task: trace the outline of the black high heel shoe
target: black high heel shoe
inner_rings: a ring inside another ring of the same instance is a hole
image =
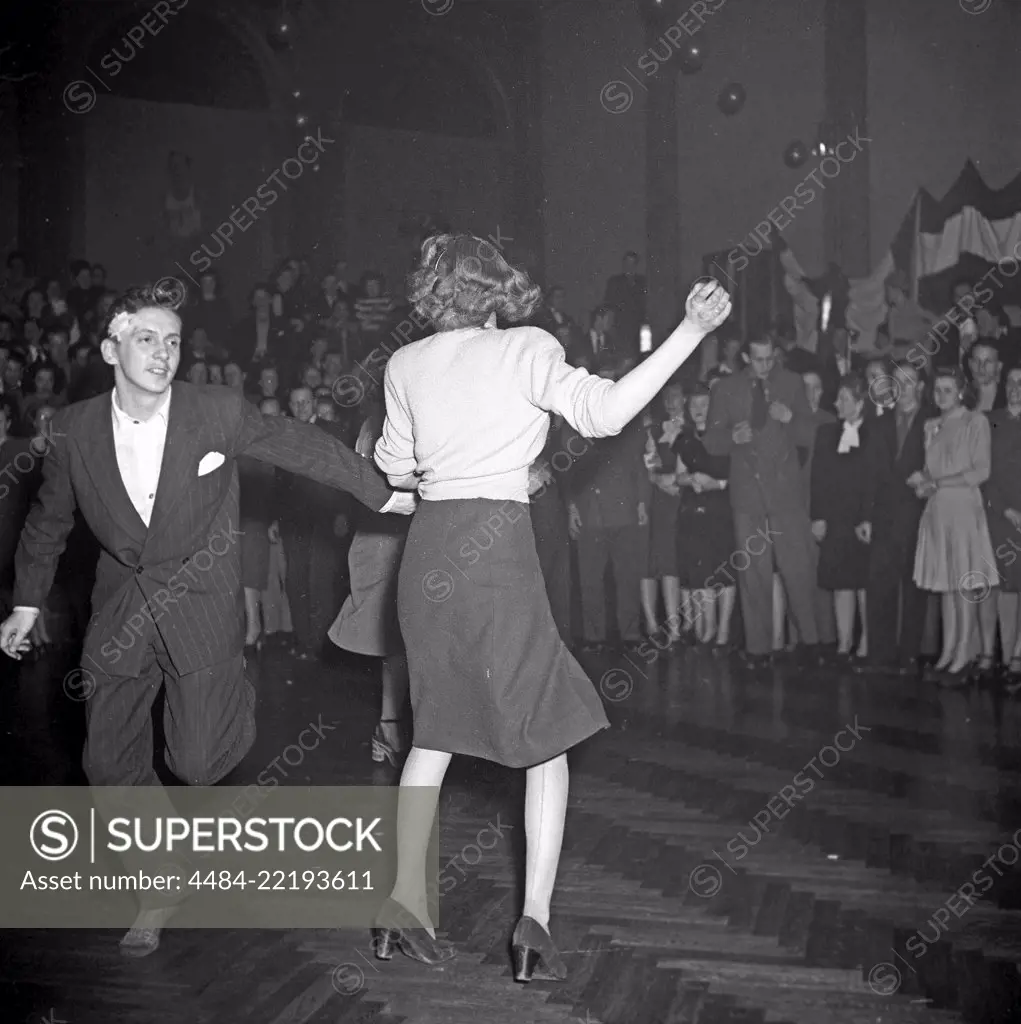
[[[416,918],[403,905],[392,899],[388,899],[381,909],[373,932],[372,944],[377,958],[386,961],[392,959],[394,949],[398,950],[406,956],[431,966],[440,964],[453,959],[456,954],[454,946],[447,941],[432,937]]]
[[[530,917],[523,916],[516,926],[512,940],[512,959],[515,982],[528,983],[533,980],[552,981],[564,981],[567,976],[567,969],[554,945],[550,935],[540,924]]]

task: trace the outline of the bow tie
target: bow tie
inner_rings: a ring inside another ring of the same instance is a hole
[[[861,424],[853,424],[845,422],[838,446],[837,454],[846,454],[853,450],[860,447],[860,439],[859,432]]]

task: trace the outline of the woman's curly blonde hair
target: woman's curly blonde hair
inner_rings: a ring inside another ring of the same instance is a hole
[[[408,276],[407,296],[415,311],[440,331],[483,326],[494,312],[505,323],[518,323],[528,319],[540,304],[542,292],[525,273],[510,266],[496,246],[475,236],[443,234],[431,237],[423,243],[419,267]]]

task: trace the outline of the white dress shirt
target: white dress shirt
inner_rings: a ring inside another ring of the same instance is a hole
[[[116,457],[122,480],[132,503],[147,528],[150,524],[166,441],[171,393],[169,388],[164,401],[149,421],[136,420],[120,409],[115,388],[112,394],[112,420]]]
[[[860,447],[860,437],[859,430],[864,420],[859,420],[854,423],[847,421],[844,422],[841,436],[838,445],[837,454],[847,454],[851,451]]]

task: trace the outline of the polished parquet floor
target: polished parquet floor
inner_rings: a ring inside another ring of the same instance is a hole
[[[455,762],[441,804],[441,861],[458,881],[441,903],[441,927],[458,945],[458,959],[436,970],[400,957],[385,964],[372,959],[367,934],[350,931],[167,931],[158,954],[136,963],[119,958],[115,932],[4,933],[0,991],[3,1022],[86,1024],[463,1024],[584,1021],[588,1024],[833,1024],[1021,1021],[1021,699],[1003,701],[995,691],[940,692],[914,680],[862,677],[789,666],[756,671],[687,647],[639,668],[623,655],[582,658],[605,698],[613,727],[573,752],[570,807],[552,929],[571,971],[567,983],[518,986],[511,979],[507,943],[520,908],[523,775],[474,761]],[[267,649],[260,666],[260,735],[254,750],[228,783],[250,784],[311,721],[337,725],[291,772],[294,785],[390,784],[368,757],[377,694],[371,662],[299,665]],[[3,671],[0,767],[4,784],[76,783],[81,708],[61,693],[62,667],[51,659]],[[474,864],[480,832],[501,837]]]

